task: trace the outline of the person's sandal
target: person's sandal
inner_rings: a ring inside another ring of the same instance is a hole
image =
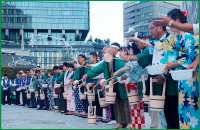
[[[118,127],[116,126],[111,129],[122,129],[122,127]]]
[[[133,129],[133,128],[129,126],[130,127],[125,127],[125,129]]]
[[[103,119],[98,117],[96,120],[97,121],[102,121]]]
[[[113,120],[107,119],[103,119],[102,122],[107,123]]]
[[[82,118],[87,118],[89,116],[87,115],[83,115]]]

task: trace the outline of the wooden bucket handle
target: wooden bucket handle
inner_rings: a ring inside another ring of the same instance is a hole
[[[156,79],[152,79],[152,77],[150,77],[150,95],[153,96],[152,87],[153,89],[153,82],[154,82],[158,81]],[[166,96],[165,95],[166,83],[166,80],[163,84],[163,86],[162,97]]]
[[[91,117],[90,108],[94,108],[94,115],[93,116],[97,115],[96,114],[96,106],[88,106],[88,112]]]
[[[144,78],[144,75],[142,75],[142,79],[143,87],[143,93],[146,93],[146,86]]]

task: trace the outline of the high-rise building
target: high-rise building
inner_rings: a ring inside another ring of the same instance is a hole
[[[91,41],[84,42],[90,29],[90,1],[2,1],[1,8],[1,34],[2,50],[2,54],[8,54],[22,56],[27,56],[31,57],[36,58],[37,64],[43,68],[51,68],[55,65],[63,64],[61,63],[65,61],[70,62],[74,57],[78,57],[77,51],[83,54],[85,54],[88,58],[91,51],[97,52],[100,56],[102,49],[103,45],[94,46]],[[24,42],[24,50],[21,50],[21,45],[22,37]],[[66,42],[61,40],[61,35],[66,41]],[[9,58],[4,58],[6,59],[1,59],[6,61]],[[71,45],[66,47],[66,44]],[[73,49],[78,49],[76,51]],[[36,37],[39,36],[39,39]]]
[[[147,24],[154,18],[157,18],[161,16],[164,17],[166,17],[168,12],[172,9],[176,8],[180,8],[180,2],[178,1],[128,1],[123,4],[123,18],[124,34],[124,38],[131,36],[133,36],[135,32],[139,32],[140,31],[145,32],[148,36],[149,32],[149,26],[151,25]],[[129,27],[131,28],[134,26],[137,28],[133,28],[134,30],[128,33]]]

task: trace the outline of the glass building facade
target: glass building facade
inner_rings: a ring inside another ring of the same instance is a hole
[[[89,57],[90,52],[97,52],[101,57],[102,49],[103,45],[93,45],[93,43],[88,41],[84,42],[90,29],[90,5],[89,1],[2,1],[1,6],[1,25],[2,49],[6,49],[11,48],[16,49],[20,49],[22,36],[23,34],[24,44],[25,42],[24,51],[29,51],[29,56],[37,59],[37,65],[41,66],[41,67],[46,69],[51,68],[55,65],[59,65],[66,61],[70,62],[74,57],[78,59],[78,55],[77,51],[82,54],[84,54]],[[34,34],[38,34],[43,35],[32,45],[34,46],[30,45],[30,40]],[[65,41],[60,40],[61,35],[65,35]],[[75,39],[78,34],[79,36],[79,40]],[[71,47],[65,46],[67,42]],[[53,37],[50,39],[48,39],[48,35]]]
[[[55,37],[59,37],[63,34],[65,34],[67,38],[66,40],[70,41],[74,41],[77,34],[81,36],[82,39],[85,39],[89,30],[89,1],[2,1],[1,10],[1,16],[2,22],[1,21],[2,32],[2,39],[6,34],[10,40],[17,41],[22,34],[21,30],[23,24],[24,33],[24,37],[25,41],[31,39],[31,34],[35,33],[40,34],[49,34]]]
[[[138,31],[144,32],[148,35],[150,34],[149,29],[150,24],[149,24],[152,19],[162,17],[166,17],[167,13],[172,9],[176,8],[180,8],[180,2],[178,1],[128,1],[123,4],[123,9],[124,33],[124,38],[126,38],[134,35],[135,32],[140,32]],[[129,27],[132,27],[135,26],[135,31],[129,32],[131,33],[125,33],[128,31]]]

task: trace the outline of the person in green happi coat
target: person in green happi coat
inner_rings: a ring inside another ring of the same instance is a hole
[[[114,106],[114,110],[117,124],[114,128],[115,129],[121,129],[123,124],[126,125],[126,128],[132,128],[131,110],[130,107],[128,100],[127,94],[124,88],[125,87],[124,84],[115,83],[113,88],[114,90],[112,91],[116,92],[116,98]],[[102,73],[104,73],[104,77],[106,80],[112,77],[114,72],[124,67],[125,66],[125,62],[124,62],[120,59],[114,59],[110,62],[109,63],[104,61],[97,66],[95,67],[85,75],[84,74],[83,79],[91,79],[96,76]],[[113,57],[113,51],[111,46],[105,46],[103,49],[103,55],[108,54],[112,55]],[[110,82],[113,82],[118,81],[117,77],[113,79]],[[120,73],[119,76],[121,76],[125,73]],[[109,82],[107,82],[107,86],[109,83]]]

